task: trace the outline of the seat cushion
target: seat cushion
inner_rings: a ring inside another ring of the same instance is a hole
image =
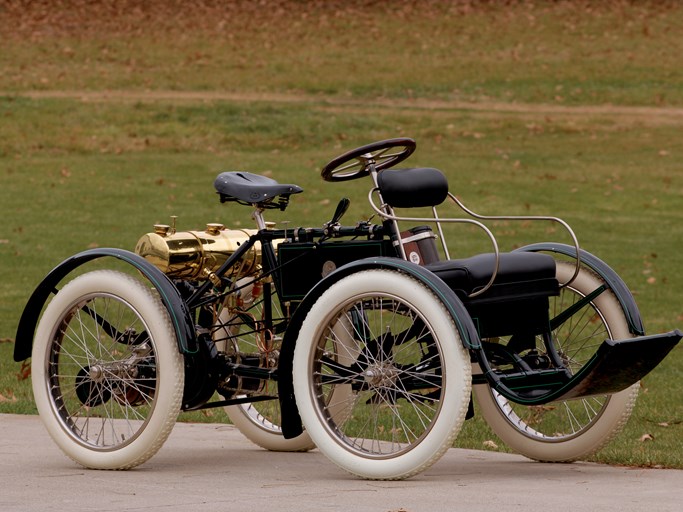
[[[475,297],[468,297],[474,292],[481,290],[489,282],[494,268],[495,254],[484,254],[465,259],[431,263],[425,266],[449,285],[463,301],[482,339],[504,336],[525,335],[533,336],[549,331],[549,296],[559,295],[559,286],[556,277],[555,260],[546,254],[524,252],[500,253],[499,270],[493,285],[482,294]]]
[[[482,295],[476,298],[477,301],[494,300],[502,298],[509,299],[515,296],[521,297],[557,295],[558,291],[558,285],[555,275],[555,261],[550,255],[538,253],[522,252],[500,253],[499,268],[493,286]],[[464,259],[441,261],[427,264],[426,267],[449,285],[461,298],[466,299],[469,295],[482,289],[489,281],[494,270],[495,260],[495,254],[487,253]]]
[[[436,206],[440,204],[446,199],[448,192],[448,182],[442,172],[433,168],[410,168],[406,169],[394,169],[381,171],[378,175],[378,186],[384,201],[393,207],[403,208],[426,207]]]

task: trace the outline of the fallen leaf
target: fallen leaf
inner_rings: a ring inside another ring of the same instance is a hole
[[[639,440],[641,441],[639,442],[654,441],[654,436],[646,433],[647,434],[642,435]]]
[[[494,449],[498,449],[498,445],[492,440],[488,440],[484,441],[483,445],[485,448]]]
[[[0,343],[14,343],[14,339],[10,338],[0,338]]]
[[[31,365],[30,361],[24,361],[21,366],[20,372],[16,374],[19,381],[26,380],[31,374]]]
[[[677,426],[683,424],[683,420],[668,420],[666,421],[657,422],[653,421],[651,422],[654,423],[658,426],[661,427],[672,427]]]
[[[17,402],[17,398],[16,397],[11,390],[9,390],[5,392],[9,395],[7,396],[6,396],[0,393],[0,403],[13,403]]]

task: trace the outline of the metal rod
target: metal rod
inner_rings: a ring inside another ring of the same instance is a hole
[[[486,285],[481,289],[470,294],[469,297],[475,297],[480,295],[487,291],[493,284],[498,273],[500,260],[500,253],[497,241],[490,229],[482,223],[476,220],[461,218],[446,218],[414,217],[406,217],[389,214],[381,208],[389,205],[382,204],[380,208],[373,203],[372,195],[375,191],[379,194],[378,188],[374,188],[369,193],[369,201],[372,208],[382,217],[393,221],[420,222],[435,223],[438,227],[440,223],[459,223],[475,225],[484,231],[489,238],[492,244],[495,256],[494,268],[490,279]]]

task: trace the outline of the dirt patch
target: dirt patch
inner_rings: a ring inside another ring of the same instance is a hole
[[[457,110],[483,114],[533,115],[562,116],[560,117],[579,116],[613,117],[625,121],[638,121],[650,124],[683,124],[683,107],[662,107],[595,105],[569,106],[565,105],[508,103],[492,101],[469,102],[428,99],[399,99],[377,98],[364,99],[342,98],[334,96],[288,93],[257,93],[214,91],[117,90],[107,91],[73,91],[45,90],[47,91],[0,92],[0,96],[25,97],[35,99],[57,98],[78,100],[85,102],[212,102],[216,101],[286,103],[319,105],[343,109],[352,108],[383,108],[446,111]]]

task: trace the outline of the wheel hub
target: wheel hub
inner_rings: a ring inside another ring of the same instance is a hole
[[[389,387],[394,385],[398,377],[398,371],[396,367],[389,363],[378,363],[369,367],[363,374],[366,383],[376,387]]]
[[[90,380],[95,383],[100,383],[104,381],[104,368],[100,365],[91,366],[87,373]]]
[[[75,385],[76,394],[82,404],[88,407],[95,407],[107,402],[111,397],[111,390],[105,385],[104,368],[98,364],[88,368],[83,368],[77,373]]]

